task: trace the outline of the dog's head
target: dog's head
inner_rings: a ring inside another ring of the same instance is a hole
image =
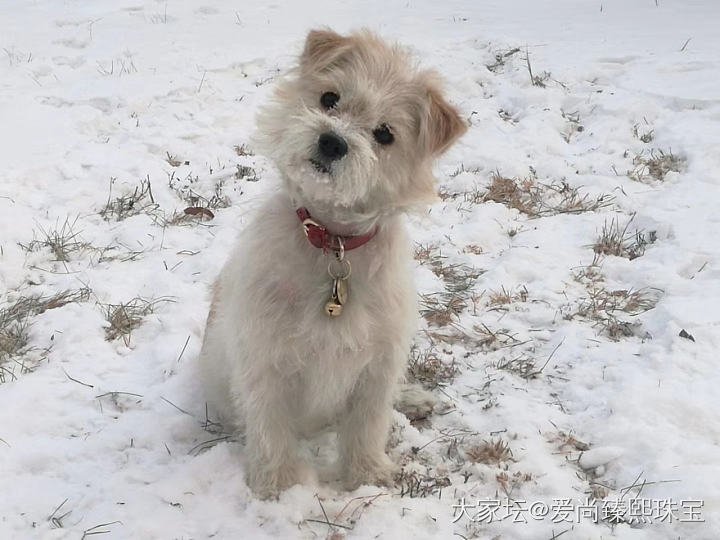
[[[258,119],[264,150],[278,166],[291,193],[300,203],[311,204],[339,217],[371,216],[392,212],[435,200],[435,189],[431,168],[432,160],[446,150],[467,129],[457,112],[442,96],[438,77],[432,72],[418,70],[401,48],[388,45],[368,32],[359,32],[344,37],[326,29],[309,32],[297,69],[278,86],[275,100],[262,111]]]

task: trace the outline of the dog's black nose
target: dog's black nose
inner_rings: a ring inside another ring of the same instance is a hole
[[[320,135],[318,142],[319,151],[322,156],[332,161],[342,158],[343,156],[347,154],[348,148],[346,141],[344,139],[333,132],[326,132]]]

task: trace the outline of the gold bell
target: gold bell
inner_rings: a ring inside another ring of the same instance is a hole
[[[346,278],[334,278],[333,283],[331,297],[325,306],[326,315],[333,317],[339,316],[341,313],[343,304],[346,303],[348,294]]]
[[[332,317],[336,317],[340,315],[342,311],[342,304],[339,303],[333,298],[326,303],[325,307],[325,311],[328,316]]]

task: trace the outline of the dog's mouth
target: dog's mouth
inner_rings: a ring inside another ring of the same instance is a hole
[[[311,158],[309,161],[317,171],[325,174],[329,174],[330,170],[326,165],[319,161],[315,159]]]

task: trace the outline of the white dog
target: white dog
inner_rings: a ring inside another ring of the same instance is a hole
[[[404,211],[436,199],[431,161],[449,147],[466,129],[457,112],[442,98],[437,75],[416,69],[402,49],[388,45],[366,31],[343,36],[327,30],[310,31],[297,67],[278,87],[274,101],[261,111],[258,121],[263,151],[274,161],[282,177],[284,190],[270,198],[243,232],[239,242],[216,283],[200,360],[208,397],[224,418],[245,431],[247,450],[247,482],[259,497],[274,496],[285,487],[310,481],[313,472],[296,455],[298,438],[330,424],[336,426],[339,442],[339,468],[349,489],[364,483],[391,483],[394,468],[385,451],[397,382],[404,370],[417,317],[416,294],[412,283],[410,246],[400,218]]]

